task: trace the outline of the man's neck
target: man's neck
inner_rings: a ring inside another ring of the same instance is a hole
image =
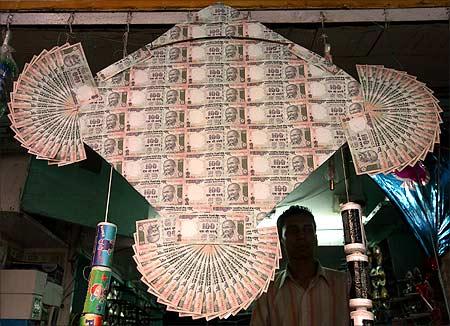
[[[295,281],[304,289],[308,288],[310,282],[316,274],[318,266],[318,262],[314,259],[308,259],[302,260],[298,259],[300,260],[295,260],[289,261],[288,266],[290,273]]]

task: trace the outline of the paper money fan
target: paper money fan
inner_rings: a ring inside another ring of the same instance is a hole
[[[388,173],[401,170],[406,167],[415,165],[418,160],[423,160],[428,152],[432,152],[435,143],[439,143],[440,125],[442,121],[439,114],[442,111],[432,91],[414,77],[402,72],[380,66],[374,66],[358,65],[357,70],[362,86],[364,113],[354,114],[344,119],[343,126],[351,150],[357,174],[363,174]]]
[[[11,100],[9,104],[11,127],[16,133],[15,137],[31,153],[36,155],[40,158],[49,160],[55,164],[63,165],[82,160],[86,158],[78,123],[78,114],[81,106],[93,101],[99,95],[93,78],[80,43],[72,46],[67,44],[60,47],[56,47],[48,51],[44,51],[25,66],[24,70],[14,84],[14,90],[11,94]]]

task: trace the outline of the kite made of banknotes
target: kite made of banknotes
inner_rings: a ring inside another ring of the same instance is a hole
[[[350,147],[357,173],[386,173],[413,165],[427,154],[439,140],[440,109],[430,90],[408,74],[379,66],[358,66],[359,82],[324,58],[288,40],[242,13],[224,5],[213,5],[192,16],[189,22],[177,25],[151,43],[98,73],[94,81],[80,44],[62,46],[43,52],[26,65],[14,87],[10,105],[10,117],[16,137],[29,152],[58,166],[85,159],[84,144],[90,146],[127,179],[129,183],[157,209],[160,218],[138,221],[134,247],[136,261],[150,292],[171,310],[196,318],[226,317],[248,307],[269,285],[281,256],[276,227],[257,227],[259,220],[347,141]]]

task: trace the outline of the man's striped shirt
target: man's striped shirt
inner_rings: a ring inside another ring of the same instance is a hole
[[[251,326],[345,326],[349,326],[348,291],[347,274],[342,272],[322,267],[319,263],[316,275],[311,281],[307,289],[303,289],[293,278],[287,269],[277,273],[273,282],[269,287],[268,292],[262,295],[260,299],[257,301],[252,314]]]

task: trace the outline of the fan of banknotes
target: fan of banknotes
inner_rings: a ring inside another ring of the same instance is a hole
[[[414,77],[404,72],[378,66],[357,65],[357,69],[361,84],[362,93],[364,100],[364,112],[352,114],[341,121],[352,155],[357,174],[365,174],[388,173],[401,170],[408,166],[412,166],[420,160],[424,159],[428,152],[433,151],[434,143],[439,143],[440,127],[441,119],[439,113],[442,112],[438,104],[438,100],[432,95],[432,91]]]
[[[79,131],[78,120],[78,111],[81,106],[94,100],[98,95],[97,88],[80,43],[73,45],[67,44],[54,48],[49,51],[45,50],[38,56],[34,57],[30,63],[26,64],[23,71],[15,83],[9,104],[11,127],[16,133],[15,138],[31,153],[42,159],[47,159],[52,164],[63,165],[86,159],[82,138]]]
[[[245,215],[233,214],[210,214],[183,215],[137,221],[137,233],[135,233],[134,258],[140,271],[143,276],[141,280],[148,286],[148,291],[158,297],[158,301],[168,306],[167,310],[177,312],[182,316],[189,316],[193,318],[205,318],[209,320],[217,317],[226,318],[247,307],[267,289],[270,282],[274,277],[275,270],[279,267],[278,262],[281,255],[276,226],[270,227],[257,227],[257,218],[251,218]]]

